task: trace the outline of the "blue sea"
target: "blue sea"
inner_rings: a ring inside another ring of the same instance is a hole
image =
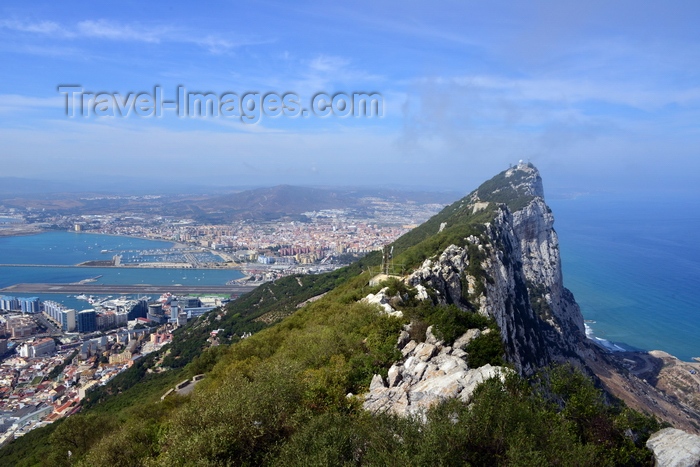
[[[668,195],[651,198],[607,194],[580,196],[574,199],[547,199],[555,215],[555,227],[559,236],[565,287],[571,289],[594,336],[628,347],[646,350],[663,350],[688,361],[700,353],[700,197]],[[149,250],[172,247],[172,243],[124,237],[70,232],[52,232],[36,235],[0,238],[0,264],[19,264],[74,265],[84,261],[105,259],[122,250]],[[0,267],[0,288],[22,282],[74,282],[102,275],[97,284],[222,284],[243,275],[235,270],[44,267]],[[88,308],[87,303],[65,295],[43,294],[39,298],[55,300],[78,309]]]
[[[642,350],[663,350],[687,361],[700,355],[700,197],[680,194],[660,195],[652,198],[648,195],[606,195],[583,195],[575,199],[547,199],[555,217],[555,228],[559,236],[565,286],[573,292],[587,322],[596,337]]]
[[[102,276],[93,283],[102,284],[140,284],[163,285],[177,284],[194,285],[224,285],[227,281],[243,277],[242,273],[236,270],[186,269],[158,268],[98,268],[72,267],[79,263],[92,260],[105,260],[122,251],[165,249],[173,247],[171,242],[157,241],[126,237],[96,234],[65,232],[49,232],[35,235],[8,237],[0,237],[0,264],[50,265],[44,266],[0,267],[0,288],[20,283],[70,283]],[[89,308],[88,302],[76,300],[74,296],[51,294],[31,294],[45,300],[54,300],[79,310]],[[27,296],[30,294],[8,294],[18,296]],[[101,252],[108,249],[108,253]]]

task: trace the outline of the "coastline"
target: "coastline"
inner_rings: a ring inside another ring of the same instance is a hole
[[[91,231],[84,231],[76,232],[68,230],[66,232],[78,234],[102,235],[116,237],[130,238],[142,240],[157,241],[171,243],[173,246],[173,248],[186,248],[190,247],[189,245],[171,240],[145,237],[134,235],[116,234]]]
[[[0,229],[0,238],[6,238],[23,236],[27,236],[36,235],[47,232],[50,232],[50,230],[39,229],[39,230],[14,231],[8,232],[4,229]]]
[[[584,323],[586,335],[587,339],[605,351],[609,354],[638,354],[651,355],[652,353],[663,354],[680,362],[700,366],[700,357],[693,357],[689,360],[684,360],[666,351],[657,349],[653,350],[646,350],[637,348],[622,342],[615,342],[595,336],[594,332],[588,323]]]

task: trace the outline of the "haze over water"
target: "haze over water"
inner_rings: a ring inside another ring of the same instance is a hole
[[[700,288],[700,246],[695,240],[700,227],[700,198],[677,195],[656,197],[606,194],[567,200],[547,199],[555,215],[555,228],[559,236],[565,286],[573,292],[585,318],[597,337],[646,350],[663,350],[687,361],[700,355],[700,307],[698,303]]]

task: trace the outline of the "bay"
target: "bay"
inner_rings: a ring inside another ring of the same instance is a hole
[[[87,279],[97,278],[93,283],[114,285],[131,284],[172,285],[176,284],[191,285],[224,285],[228,281],[244,276],[240,271],[231,269],[132,268],[75,267],[74,265],[85,261],[109,259],[116,253],[127,250],[148,250],[172,248],[174,244],[170,242],[118,236],[67,232],[48,232],[35,235],[0,238],[0,264],[48,265],[46,266],[0,266],[0,289],[19,283],[72,283]],[[87,302],[76,300],[74,296],[59,294],[10,294],[16,296],[37,296],[43,300],[54,300],[79,310],[89,308]],[[101,252],[108,249],[108,253]]]

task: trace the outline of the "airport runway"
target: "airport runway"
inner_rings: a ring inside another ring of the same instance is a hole
[[[135,285],[74,284],[60,283],[22,283],[0,289],[1,293],[38,293],[77,294],[100,295],[160,294],[168,292],[178,295],[211,293],[216,294],[233,294],[240,295],[254,290],[257,286],[220,285],[147,285],[143,284]]]

